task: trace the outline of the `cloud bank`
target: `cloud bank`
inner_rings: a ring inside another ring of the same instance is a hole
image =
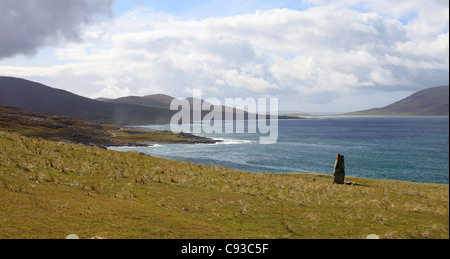
[[[201,89],[206,97],[279,97],[283,109],[306,109],[301,104],[331,103],[343,95],[364,95],[368,100],[371,93],[402,91],[413,91],[449,82],[449,62],[448,1],[364,1],[348,0],[344,1],[310,1],[311,7],[305,10],[273,9],[240,15],[194,19],[175,17],[169,14],[155,13],[148,9],[136,9],[115,19],[91,26],[78,35],[82,40],[80,44],[73,44],[57,49],[55,56],[62,65],[43,67],[0,66],[1,71],[14,75],[43,78],[53,85],[61,82],[72,91],[92,97],[119,97],[125,95],[138,95],[165,93],[179,97],[192,95],[192,89]],[[79,83],[72,85],[62,78],[72,78]]]
[[[66,41],[80,41],[80,32],[82,25],[86,25],[92,23],[97,15],[110,15],[112,0],[40,0],[36,1],[22,0],[2,0],[0,4],[0,59],[14,56],[18,54],[30,55],[35,54],[40,47],[53,45],[57,42]]]

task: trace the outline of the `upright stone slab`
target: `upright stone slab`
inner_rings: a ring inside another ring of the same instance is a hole
[[[340,154],[337,154],[336,156],[336,160],[333,175],[334,175],[334,179],[333,183],[336,184],[344,184],[345,178],[345,169],[344,156]]]

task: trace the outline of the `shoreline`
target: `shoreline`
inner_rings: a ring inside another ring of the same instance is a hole
[[[169,131],[162,131],[150,129],[145,129],[145,130],[134,128],[123,127],[126,133],[132,135],[145,135],[141,132],[150,132],[170,135],[171,136],[175,136],[179,139],[175,140],[162,140],[158,141],[152,140],[148,141],[142,140],[144,141],[133,141],[121,143],[116,143],[103,146],[107,148],[112,147],[149,147],[153,146],[157,144],[215,144],[223,142],[222,140],[198,136],[190,133],[183,133],[185,132],[176,133]]]
[[[158,144],[218,144],[228,142],[225,140],[197,136],[193,134],[180,132],[176,133],[168,131],[132,126],[101,125],[73,118],[62,116],[54,116],[29,112],[17,109],[5,107],[0,107],[0,131],[11,132],[17,133],[23,136],[49,140],[57,142],[69,143],[106,149],[110,147],[151,147]]]
[[[160,143],[187,144],[214,144],[220,141],[187,133],[176,133],[165,130],[156,130],[145,128],[141,128],[130,126],[100,124],[76,118],[64,116],[42,114],[10,107],[6,107],[0,106],[0,131],[10,132],[14,132],[27,137],[34,137],[48,140],[92,146],[103,148],[126,145],[133,146],[149,146]]]
[[[372,118],[389,117],[393,118],[398,117],[449,117],[449,115],[397,115],[393,114],[389,115],[362,115],[364,114],[358,115],[343,114],[329,115],[307,115],[309,114],[304,115],[298,114],[300,115],[291,114],[293,115],[282,115],[285,116],[285,119],[305,119],[326,118]]]
[[[342,185],[332,184],[333,175],[306,173],[278,174],[274,173],[253,173],[216,166],[208,166],[148,156],[135,152],[122,152],[21,136],[16,133],[0,132],[0,168],[0,201],[8,213],[1,214],[0,236],[4,238],[64,238],[71,233],[79,235],[83,239],[98,237],[104,239],[149,238],[178,239],[182,238],[199,239],[211,238],[218,239],[364,239],[370,234],[376,234],[382,239],[448,239],[448,185],[346,177],[354,185]],[[52,228],[48,228],[47,222],[52,222]],[[20,152],[23,156],[14,156]]]
[[[113,148],[128,148],[151,147],[154,145],[167,144],[181,144],[179,143],[154,143],[150,146],[112,146],[112,148],[106,148],[108,150],[125,153],[132,153],[139,154],[156,158],[163,159],[175,163],[181,162],[182,163],[189,163],[193,165],[199,166],[214,167],[218,167],[243,173],[248,173],[258,175],[270,174],[271,175],[298,175],[309,176],[307,175],[316,176],[328,177],[331,179],[333,176],[332,172],[327,174],[328,173],[312,172],[300,172],[296,171],[288,172],[261,171],[255,171],[229,167],[223,165],[211,164],[205,164],[197,162],[190,161],[189,159],[181,160],[173,160],[173,159],[160,156],[157,156],[139,151],[133,150],[118,150]],[[404,180],[393,179],[385,178],[370,178],[358,176],[348,175],[348,173],[345,177],[346,180],[344,185],[358,185],[362,181],[381,181],[416,184],[439,185],[445,186],[449,186],[449,183],[425,182],[420,182]],[[346,179],[354,179],[349,183]],[[189,144],[188,142],[183,144]]]

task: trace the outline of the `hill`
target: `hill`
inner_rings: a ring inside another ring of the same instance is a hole
[[[95,100],[100,101],[107,101],[112,99],[101,97],[97,98],[93,99]]]
[[[100,98],[101,101],[111,103],[116,103],[127,104],[138,105],[148,107],[153,107],[165,109],[170,109],[170,105],[173,99],[175,99],[176,98],[167,95],[161,94],[157,94],[155,95],[150,95],[141,97],[139,96],[131,96],[114,99],[112,99]]]
[[[0,238],[64,239],[68,234],[78,234],[82,239],[97,238],[123,239],[127,238],[150,239],[323,239],[363,239],[370,234],[377,234],[383,239],[449,239],[449,185],[426,184],[349,178],[356,185],[333,185],[331,175],[307,174],[257,174],[237,171],[215,166],[205,166],[173,161],[136,154],[30,138],[0,131]]]
[[[0,105],[4,106],[13,107],[35,112],[52,115],[61,115],[74,117],[102,124],[129,125],[169,124],[173,115],[179,111],[170,111],[170,102],[175,98],[162,94],[145,96],[143,97],[134,96],[115,99],[99,98],[95,100],[76,95],[67,91],[57,89],[35,82],[23,79],[10,77],[0,77]],[[235,109],[233,116],[239,113],[243,113],[246,118],[248,113]],[[206,110],[202,110],[202,117],[210,112]],[[223,107],[223,118],[225,118],[227,113]],[[193,99],[187,98],[192,107]]]
[[[35,112],[53,115],[62,115],[75,117],[99,123],[113,124],[118,125],[137,125],[161,123],[168,123],[175,112],[165,109],[154,107],[146,107],[137,105],[120,103],[110,103],[94,100],[76,95],[66,91],[57,89],[38,83],[22,79],[9,77],[0,77],[0,105],[18,108]]]
[[[345,115],[424,115],[432,115],[436,116],[449,115],[449,86],[440,86],[438,87],[428,88],[415,93],[408,97],[399,101],[382,108],[377,108],[368,110],[349,113]]]
[[[143,106],[148,107],[155,107],[165,109],[170,109],[171,103],[175,98],[167,95],[161,94],[157,94],[153,95],[149,95],[140,97],[141,96],[131,96],[114,99],[100,98],[97,99],[105,102],[114,103],[130,104]],[[212,110],[209,109],[203,109],[203,105],[213,105],[210,103],[206,102],[203,100],[199,100],[199,104],[201,105],[201,109],[205,111],[204,115]],[[192,110],[195,98],[189,97],[186,98],[191,106]],[[222,106],[222,110],[225,110],[225,106]],[[237,112],[243,112],[238,110]]]
[[[114,99],[100,98],[96,99],[108,103],[125,104],[138,105],[148,107],[155,107],[163,109],[170,109],[171,103],[175,98],[167,95],[161,94],[155,94],[157,95],[139,96],[131,96]],[[191,109],[191,121],[193,118],[192,112],[201,110],[201,116],[202,118],[206,115],[212,111],[211,105],[214,105],[202,99],[194,99],[193,97],[189,97],[185,99],[189,102]],[[222,118],[230,118],[237,119],[239,115],[244,117],[244,119],[248,119],[250,115],[256,116],[236,107],[230,110],[225,105],[218,106],[222,109]],[[194,100],[198,100],[201,109],[197,109],[194,106]],[[280,119],[289,119],[292,117],[282,116],[276,116]],[[263,118],[263,116],[259,116],[258,118]],[[204,108],[204,106],[207,107],[209,108]]]

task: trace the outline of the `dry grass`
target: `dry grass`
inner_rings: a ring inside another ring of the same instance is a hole
[[[112,125],[103,125],[72,117],[49,115],[27,111],[15,108],[0,106],[0,130],[8,132],[17,133],[25,136],[57,141],[95,146],[134,145],[138,143],[194,143],[211,140],[203,139],[187,134],[182,135],[174,133],[170,131],[154,131],[136,128],[123,127]]]
[[[225,168],[170,161],[132,153],[126,153],[24,137],[16,134],[0,132],[0,238],[63,238],[74,232],[82,238],[322,238],[364,238],[369,234],[376,234],[385,239],[416,238],[449,238],[449,185],[425,184],[352,178],[348,179],[359,184],[352,186],[331,184],[332,178],[327,175],[297,174],[256,174],[231,170]]]

